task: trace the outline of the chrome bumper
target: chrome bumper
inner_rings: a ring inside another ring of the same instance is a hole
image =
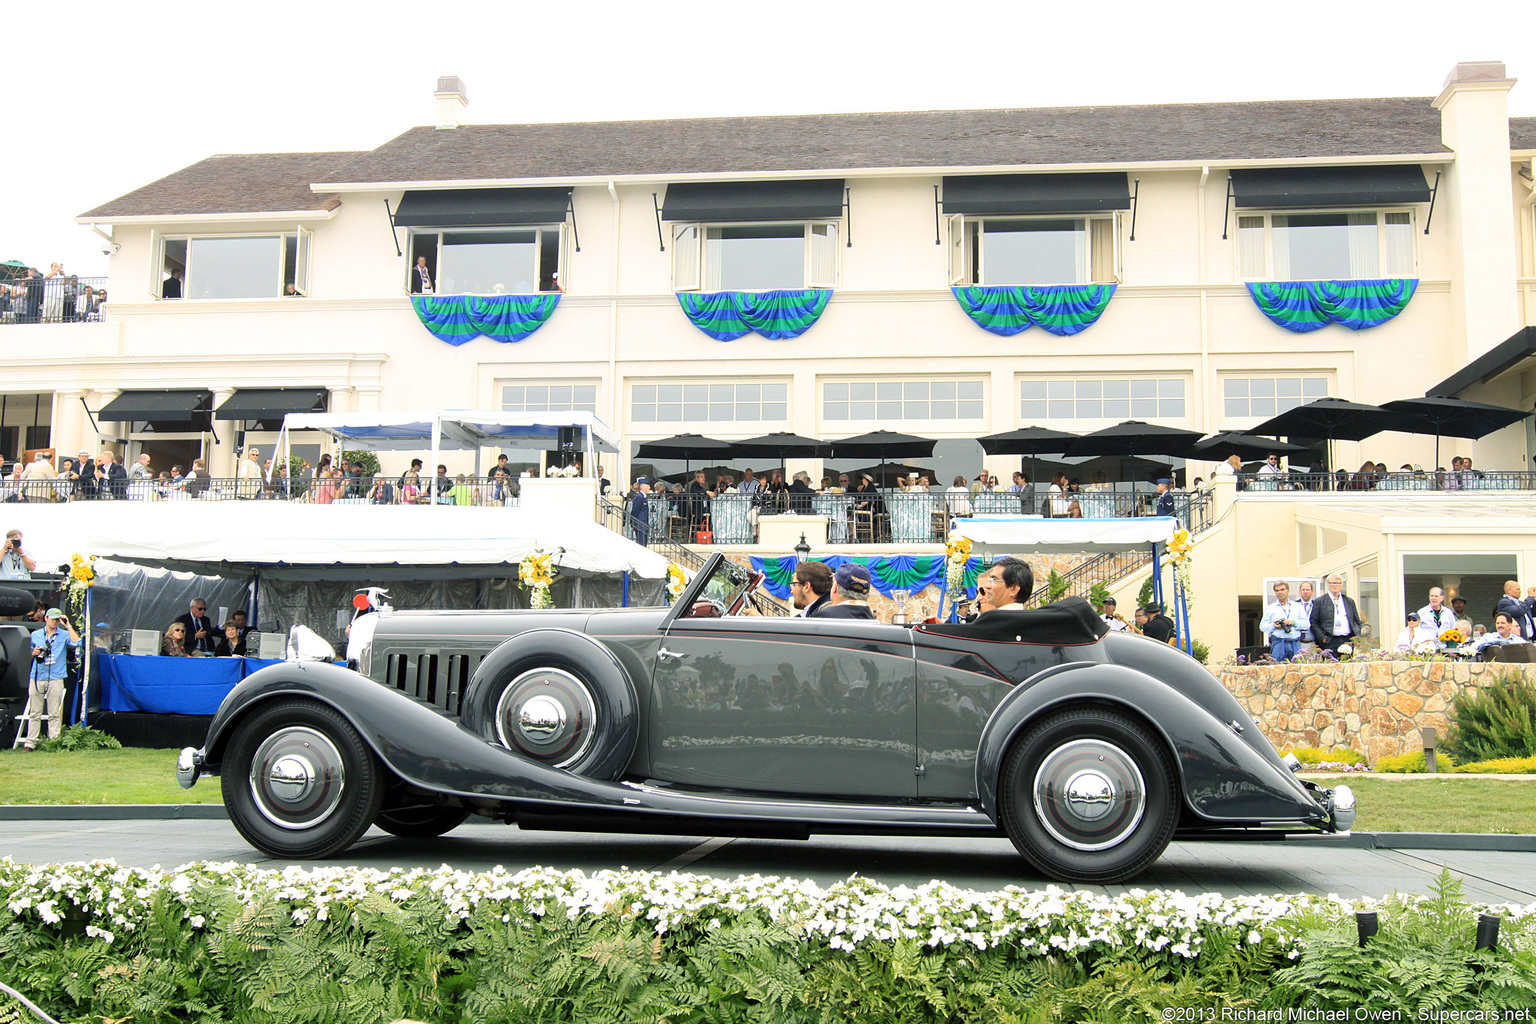
[[[1341,784],[1328,791],[1325,805],[1328,809],[1333,830],[1342,833],[1347,833],[1351,831],[1357,815],[1355,796],[1350,786]]]
[[[177,780],[180,786],[185,789],[192,788],[205,771],[204,751],[188,747],[182,750],[178,756],[176,771]]]

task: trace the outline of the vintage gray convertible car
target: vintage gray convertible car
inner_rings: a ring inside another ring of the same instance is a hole
[[[347,849],[371,824],[399,836],[440,836],[476,813],[529,828],[792,838],[818,833],[1007,836],[1036,869],[1056,879],[1104,883],[1133,877],[1160,856],[1172,838],[1273,838],[1290,833],[1348,833],[1355,805],[1347,786],[1327,791],[1294,776],[1230,693],[1182,652],[1139,636],[1110,633],[1084,600],[1074,598],[1038,611],[989,613],[975,624],[907,627],[855,620],[741,615],[760,577],[716,554],[671,608],[525,612],[402,612],[380,620],[356,671],[322,662],[291,662],[257,671],[228,694],[201,750],[182,751],[177,776],[188,787],[202,774],[219,774],[230,818],[250,844],[276,857],[325,857]]]

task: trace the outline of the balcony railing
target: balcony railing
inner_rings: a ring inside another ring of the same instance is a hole
[[[1321,492],[1336,493],[1457,492],[1536,491],[1536,473],[1519,471],[1475,471],[1402,471],[1364,474],[1359,472],[1313,473],[1284,472],[1273,474],[1237,474],[1238,490],[1248,493],[1274,493]]]
[[[101,320],[101,307],[107,300],[107,277],[81,277],[69,275],[46,278],[35,278],[0,281],[0,324],[66,323]]]
[[[1011,492],[968,494],[881,492],[870,494],[723,494],[714,498],[685,494],[651,494],[649,502],[649,535],[690,544],[706,526],[715,545],[745,545],[755,543],[758,525],[764,517],[788,512],[827,516],[829,544],[885,543],[896,544],[943,544],[954,519],[980,515],[1025,515],[1064,518],[1118,518],[1155,515],[1157,495],[1151,492],[1082,491],[1052,496]],[[1209,522],[1209,495],[1173,492],[1175,515],[1196,533]]]
[[[244,500],[286,501],[310,504],[375,505],[516,506],[518,502],[515,484],[502,477],[455,478],[446,486],[410,485],[402,489],[398,480],[288,479],[279,477],[269,482],[260,478],[202,478],[178,484],[167,480],[121,480],[109,482],[60,479],[7,480],[0,484],[0,499],[28,502],[99,501],[123,500],[153,502]]]

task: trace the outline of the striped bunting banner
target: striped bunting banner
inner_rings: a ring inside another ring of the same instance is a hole
[[[1249,283],[1247,287],[1255,303],[1263,314],[1274,323],[1294,333],[1307,333],[1334,322],[1358,331],[1382,324],[1399,314],[1414,296],[1418,282],[1415,278],[1373,280],[1308,281],[1273,283]]]
[[[676,293],[680,306],[694,326],[713,339],[726,342],[736,340],[753,331],[770,340],[782,340],[796,338],[814,325],[822,314],[832,293],[828,288],[756,292]]]
[[[561,296],[559,292],[527,295],[482,295],[412,296],[412,304],[422,324],[435,337],[456,347],[482,335],[504,344],[521,341],[540,328],[552,316]]]
[[[1098,320],[1115,292],[1116,284],[1094,285],[958,287],[952,290],[961,307],[976,324],[989,332],[1008,337],[1037,325],[1053,335],[1068,336],[1078,334]]]

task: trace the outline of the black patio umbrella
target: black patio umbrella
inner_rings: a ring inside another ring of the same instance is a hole
[[[1201,432],[1137,421],[1126,421],[1085,435],[1070,444],[1064,454],[1070,457],[1112,455],[1130,456],[1147,455],[1187,456],[1193,444],[1201,438]]]
[[[1070,445],[1081,437],[1077,434],[1032,425],[1011,431],[977,438],[985,453],[989,455],[1015,454],[1032,456],[1034,463],[1031,479],[1039,479],[1039,455],[1044,454],[1063,454]]]
[[[823,454],[830,443],[818,439],[805,437],[789,432],[776,432],[731,443],[735,458],[814,458]]]
[[[1477,439],[1524,419],[1531,414],[1517,409],[1456,398],[1431,396],[1422,398],[1402,400],[1385,403],[1382,408],[1410,416],[1419,421],[1419,427],[1407,428],[1416,433],[1434,433],[1436,437],[1435,465],[1439,466],[1439,440],[1443,436]]]
[[[878,430],[852,437],[830,441],[824,456],[835,459],[856,459],[873,457],[882,462],[889,458],[932,458],[936,440],[884,430]]]
[[[1379,407],[1330,397],[1319,399],[1290,409],[1253,428],[1251,433],[1313,439],[1359,441],[1384,431],[1395,430],[1409,430],[1414,420],[1404,414],[1392,412]],[[1328,455],[1329,467],[1335,465],[1330,443]]]
[[[730,442],[695,434],[686,433],[640,444],[635,454],[635,459],[682,459],[688,467],[692,458],[727,460],[734,456],[734,444]]]
[[[856,481],[860,476],[869,475],[878,487],[892,486],[896,477],[913,477],[926,476],[932,483],[936,475],[934,469],[898,463],[882,463],[873,466],[847,471],[851,480]]]
[[[1229,431],[1212,435],[1194,444],[1191,448],[1191,457],[1216,461],[1223,460],[1235,454],[1245,461],[1264,459],[1269,453],[1284,454],[1306,451],[1305,447],[1247,433]]]
[[[1403,429],[1413,420],[1403,414],[1390,412],[1380,407],[1334,398],[1324,398],[1292,408],[1251,429],[1253,434],[1336,440],[1362,440],[1382,431]]]

